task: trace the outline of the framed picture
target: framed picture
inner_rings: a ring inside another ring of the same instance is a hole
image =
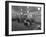
[[[5,4],[5,35],[8,36],[22,35],[27,35],[40,34],[45,34],[45,3],[41,3],[31,2],[26,2],[12,1],[6,1]]]

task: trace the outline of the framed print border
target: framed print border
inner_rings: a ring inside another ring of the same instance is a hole
[[[45,3],[40,3],[34,2],[24,2],[20,1],[22,2],[18,1],[5,1],[5,36],[14,36],[18,35],[16,36],[21,35],[29,35],[40,34],[45,34]],[[44,6],[44,10],[43,8],[44,12],[44,32],[40,33],[33,33],[21,34],[13,34],[9,35],[9,3],[22,3],[26,4],[24,3],[29,4],[40,4],[41,5],[42,4]]]

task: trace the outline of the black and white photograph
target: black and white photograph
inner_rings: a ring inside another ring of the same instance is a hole
[[[28,6],[12,6],[12,31],[23,30],[41,30],[41,7]]]
[[[25,2],[27,3],[23,2],[24,3],[20,2],[22,3],[18,2],[9,2],[11,3],[7,2],[9,3],[8,6],[6,2],[7,7],[5,8],[8,8],[6,12],[8,11],[9,14],[7,16],[9,17],[8,20],[9,18],[8,22],[7,27],[8,25],[8,35],[12,35],[21,34],[34,34],[37,33],[35,34],[40,33],[44,33],[44,25],[45,27],[44,22],[44,3],[32,3],[34,2],[31,3],[27,2],[29,3]],[[7,22],[7,21],[6,20],[6,22]]]

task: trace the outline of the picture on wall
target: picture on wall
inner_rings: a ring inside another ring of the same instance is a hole
[[[5,24],[6,28],[5,31],[6,29],[6,36],[9,35],[14,35],[12,36],[17,35],[22,35],[25,34],[23,35],[30,34],[28,35],[35,34],[42,34],[43,33],[44,35],[45,31],[45,4],[44,3],[40,3],[30,2],[21,2],[17,1],[19,2],[15,1],[10,2],[12,1],[6,1],[6,5],[5,8],[6,10],[5,14],[6,12],[5,18],[6,16],[6,26]]]

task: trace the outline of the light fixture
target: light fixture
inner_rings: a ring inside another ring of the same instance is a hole
[[[37,9],[40,10],[40,8]]]

